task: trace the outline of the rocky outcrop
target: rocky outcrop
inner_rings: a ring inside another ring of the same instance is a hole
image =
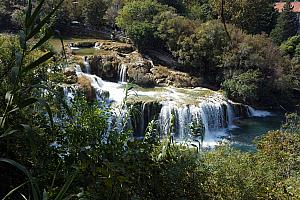
[[[199,78],[192,76],[191,75],[187,73],[174,70],[170,69],[166,67],[160,66],[158,66],[153,68],[152,67],[151,71],[154,77],[156,85],[168,86],[181,87],[196,87],[201,85],[202,84],[202,80]]]
[[[120,81],[120,72],[122,68],[125,68],[126,72],[127,81],[132,82],[139,85],[146,86],[155,86],[153,85],[162,86],[189,87],[196,87],[202,85],[202,80],[187,73],[174,70],[160,65],[154,66],[151,60],[145,57],[141,54],[135,51],[128,54],[124,54],[114,51],[109,54],[101,54],[90,58],[90,63],[92,67],[92,72],[105,80],[114,81]]]
[[[77,82],[80,87],[79,87],[84,93],[88,101],[91,101],[96,99],[96,94],[94,90],[94,89],[91,84],[91,80],[88,77],[84,76],[79,76],[78,78],[78,82]]]
[[[125,43],[113,42],[104,42],[100,43],[100,45],[102,50],[110,51],[114,51],[119,53],[128,54],[134,51],[135,51],[135,49],[133,45]]]
[[[117,81],[119,77],[118,68],[120,64],[120,60],[119,57],[116,52],[114,52],[110,54],[104,54],[96,56],[89,58],[92,71],[92,73],[100,77],[105,80],[113,81]]]

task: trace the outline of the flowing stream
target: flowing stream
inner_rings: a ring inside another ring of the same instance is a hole
[[[272,113],[265,111],[257,110],[247,105],[235,103],[225,98],[221,93],[202,88],[187,89],[170,87],[159,87],[150,89],[137,87],[134,91],[134,95],[129,94],[128,98],[133,102],[141,102],[137,108],[139,109],[138,116],[132,117],[130,123],[135,132],[136,136],[142,136],[148,124],[152,120],[157,120],[159,133],[162,136],[169,134],[173,136],[176,141],[183,142],[187,141],[194,142],[201,142],[203,147],[212,147],[224,140],[230,141],[235,146],[252,145],[251,141],[241,139],[240,134],[248,132],[250,138],[254,139],[250,132],[256,130],[249,127],[245,124],[240,124],[234,123],[241,118],[246,118],[245,121],[253,122],[262,121],[269,121],[266,119],[274,117]],[[126,65],[119,65],[119,81],[118,83],[101,80],[101,78],[91,74],[91,68],[86,57],[84,61],[85,69],[82,70],[79,65],[76,68],[77,77],[83,76],[90,80],[91,86],[94,88],[97,100],[100,102],[104,101],[111,105],[121,105],[125,97],[126,78],[127,70]],[[69,100],[74,97],[70,90],[65,89],[65,95]],[[121,111],[117,115],[118,120],[121,125],[125,111]],[[275,124],[266,128],[259,132],[260,135],[271,129],[276,128]],[[277,125],[281,123],[275,120]],[[255,124],[259,127],[259,122]],[[243,134],[246,139],[248,136]]]

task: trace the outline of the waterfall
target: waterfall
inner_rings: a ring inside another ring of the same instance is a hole
[[[247,106],[248,112],[250,117],[263,117],[272,116],[272,112],[271,114],[270,112],[261,110],[257,110],[250,106]]]
[[[123,64],[120,64],[118,68],[120,69],[118,69],[119,73],[119,82],[122,83],[126,83],[127,79],[127,68],[126,64],[122,63]]]
[[[173,107],[170,105],[167,104],[163,105],[163,106],[159,115],[159,126],[161,134],[167,134],[170,128],[171,124],[171,119]]]
[[[220,93],[201,88],[189,89],[166,87],[147,89],[136,89],[135,94],[136,102],[133,101],[139,110],[139,114],[128,119],[128,112],[126,107],[122,103],[125,97],[124,86],[122,83],[126,83],[127,69],[127,64],[122,64],[118,66],[120,83],[108,82],[95,75],[91,75],[91,68],[87,59],[88,58],[84,58],[84,65],[85,69],[82,70],[80,65],[76,65],[76,73],[79,78],[84,78],[83,82],[87,79],[95,94],[100,106],[105,101],[107,106],[111,106],[114,113],[109,119],[109,132],[114,126],[119,130],[123,129],[122,124],[127,120],[130,125],[134,130],[136,135],[142,136],[149,122],[154,119],[158,121],[158,129],[162,137],[170,132],[177,140],[184,140],[204,136],[204,142],[210,146],[216,145],[221,137],[228,136],[227,128],[235,128],[234,121],[236,118],[251,117],[265,117],[272,114],[266,111],[258,110],[246,105],[235,103],[227,99]],[[64,93],[69,103],[74,97],[72,90],[64,87]],[[150,60],[151,66],[154,63]]]
[[[241,117],[237,115],[234,111],[233,104],[235,103],[229,100],[225,103],[226,105],[227,116],[228,126],[230,128],[234,128],[238,127],[233,124],[235,123],[233,123],[235,118],[239,117]]]
[[[69,105],[71,102],[74,98],[74,90],[73,92],[72,87],[63,87],[64,98],[65,96],[66,100],[66,101]]]
[[[146,122],[145,117],[145,111],[146,103],[144,103],[146,102],[142,103],[141,108],[140,121],[141,119],[139,134],[142,135],[144,131],[145,127],[145,120]],[[147,109],[147,114],[148,114],[148,110]],[[148,115],[147,116],[148,119]]]
[[[85,56],[83,62],[83,63],[85,67],[85,71],[87,74],[91,74],[92,70],[91,69],[91,65],[90,67],[89,61],[87,57],[88,56]]]
[[[152,68],[156,67],[155,66],[152,59],[148,56],[145,56],[145,57],[149,62],[150,63]]]
[[[163,106],[159,115],[159,124],[161,133],[166,134],[170,129],[172,124],[174,128],[170,131],[180,140],[184,140],[191,137],[193,135],[199,135],[204,134],[204,140],[206,140],[215,145],[220,138],[226,134],[226,129],[232,125],[233,125],[233,119],[236,118],[231,104],[225,100],[217,97],[213,98],[209,98],[202,102],[198,105],[176,105],[173,101],[166,102]]]

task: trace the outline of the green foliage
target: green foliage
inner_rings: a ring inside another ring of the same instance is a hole
[[[246,0],[225,0],[224,3],[224,15],[226,23],[231,23],[242,29],[247,31],[247,32],[252,34],[256,34],[264,32],[269,34],[275,25],[276,15],[275,11],[273,7],[273,2],[270,0],[254,0],[250,1]],[[213,11],[217,16],[221,16],[222,9],[222,0],[210,0]]]
[[[208,21],[213,19],[213,14],[212,7],[207,0],[202,1],[193,3],[190,5],[188,5],[188,12],[187,17],[193,20],[198,20],[204,22]]]
[[[174,51],[178,50],[178,42],[180,42],[184,37],[188,37],[192,34],[193,34],[194,30],[196,27],[196,23],[182,16],[179,16],[176,14],[172,10],[170,11],[166,11],[161,13],[154,18],[154,23],[156,24],[157,28],[156,34],[161,40],[165,42],[167,46],[170,51]]]
[[[214,77],[210,77],[210,75],[215,73],[215,66],[219,63],[219,58],[229,43],[226,33],[221,22],[217,21],[209,21],[199,26],[192,35],[182,38],[178,43],[177,51],[173,52],[174,55],[179,58],[181,62],[187,65],[197,69],[207,81],[214,81]]]
[[[164,5],[170,6],[176,9],[176,12],[182,15],[184,15],[186,12],[187,7],[186,6],[183,0],[158,0],[158,2]]]
[[[204,184],[205,192],[209,197],[209,199],[266,199],[273,198],[275,193],[279,190],[283,191],[283,188],[278,187],[277,184],[280,180],[278,176],[278,172],[276,167],[276,163],[268,160],[264,157],[257,154],[245,153],[226,147],[220,147],[214,151],[206,153],[204,156],[204,165],[208,173]]]
[[[236,76],[235,77],[234,75],[232,79],[228,79],[223,82],[222,86],[225,92],[228,97],[243,101],[244,102],[252,102],[258,98],[258,94],[260,87],[261,81],[261,73],[258,72],[260,71],[248,71]]]
[[[103,23],[104,22],[103,17],[105,14],[105,12],[107,9],[105,2],[101,0],[91,0],[87,1],[84,7],[84,11],[85,19],[86,23],[90,25],[92,27],[96,27],[98,30]]]
[[[293,36],[297,34],[298,28],[298,21],[296,13],[292,12],[292,8],[290,4],[291,3],[286,3],[282,12],[279,16],[277,20],[277,23],[275,27],[272,31],[270,35],[275,43],[279,45],[284,41],[286,41],[288,38]]]
[[[152,22],[154,17],[161,12],[167,9],[167,7],[162,5],[155,1],[145,0],[147,1],[134,1],[127,4],[121,9],[117,18],[117,25],[125,31],[128,36],[132,39],[139,49],[143,49],[146,47],[150,48],[155,42],[155,38],[154,33],[156,28]]]
[[[299,47],[300,43],[300,36],[295,36],[291,37],[286,41],[281,44],[280,48],[285,54],[290,56],[291,58],[296,56],[300,56],[300,50],[299,52],[300,46]]]

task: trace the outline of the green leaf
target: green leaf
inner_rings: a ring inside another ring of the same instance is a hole
[[[4,128],[5,123],[6,119],[6,117],[0,117],[0,128]]]
[[[30,20],[32,9],[32,0],[29,0],[28,3],[28,8],[26,12],[25,25],[26,28],[30,27],[29,26]]]
[[[19,72],[19,67],[13,67],[11,70],[11,79],[13,84],[17,84]]]
[[[77,173],[75,173],[67,179],[67,181],[62,188],[56,197],[55,200],[58,200],[63,199],[63,198],[65,195],[71,184],[77,175]]]
[[[2,138],[15,133],[19,131],[19,130],[14,129],[12,130],[13,129],[9,129],[5,131],[4,134],[0,135],[0,138]]]
[[[54,125],[52,112],[50,107],[48,103],[43,99],[39,99],[38,102],[43,105],[46,109],[49,116],[51,127],[53,130]]]
[[[51,58],[54,54],[53,52],[49,52],[45,54],[37,60],[25,67],[22,71],[22,73],[26,73],[31,70],[35,68],[41,64],[45,62]]]
[[[10,114],[15,112],[19,110],[18,106],[17,108],[16,106],[15,108],[11,110],[6,114]]]
[[[24,124],[20,124],[20,126],[23,130],[24,129],[25,132],[31,132],[32,130],[30,125]]]
[[[41,0],[39,4],[35,9],[29,20],[28,28],[29,27],[31,27],[34,23],[36,20],[37,16],[38,16],[45,1],[46,0]]]
[[[32,51],[41,46],[52,37],[54,32],[52,31],[48,31],[40,41],[34,45],[30,51]]]
[[[11,101],[11,98],[13,98],[13,96],[11,92],[12,91],[8,91],[5,95],[5,100],[7,101]]]
[[[26,99],[25,100],[18,103],[18,107],[21,109],[31,105],[37,102],[39,100],[33,97],[31,97]]]
[[[15,167],[24,173],[28,178],[31,184],[31,188],[33,196],[33,199],[35,200],[39,200],[39,196],[38,189],[37,185],[35,181],[27,169],[22,165],[13,160],[4,158],[0,158],[0,162],[8,163],[9,164]]]
[[[24,31],[23,30],[19,32],[19,39],[20,45],[23,50],[26,50],[26,36]]]
[[[7,105],[10,106],[11,106],[13,102],[14,96],[11,91],[8,91],[5,95],[5,100],[7,101]]]
[[[26,124],[19,124],[21,125],[17,125],[7,129],[1,136],[0,134],[0,138],[2,138],[10,135],[20,131],[29,132],[33,131],[32,130],[30,126]]]
[[[22,54],[21,53],[17,51],[15,54],[17,67],[20,67],[22,64]]]
[[[4,200],[9,197],[9,196],[20,188],[24,186],[24,185],[28,183],[28,182],[29,181],[25,182],[13,189],[1,199]]]
[[[41,200],[48,200],[48,194],[44,188],[43,195],[43,199]]]
[[[26,39],[28,40],[35,36],[41,29],[50,19],[53,15],[58,9],[63,2],[65,0],[61,0],[55,8],[40,22],[29,34]]]

